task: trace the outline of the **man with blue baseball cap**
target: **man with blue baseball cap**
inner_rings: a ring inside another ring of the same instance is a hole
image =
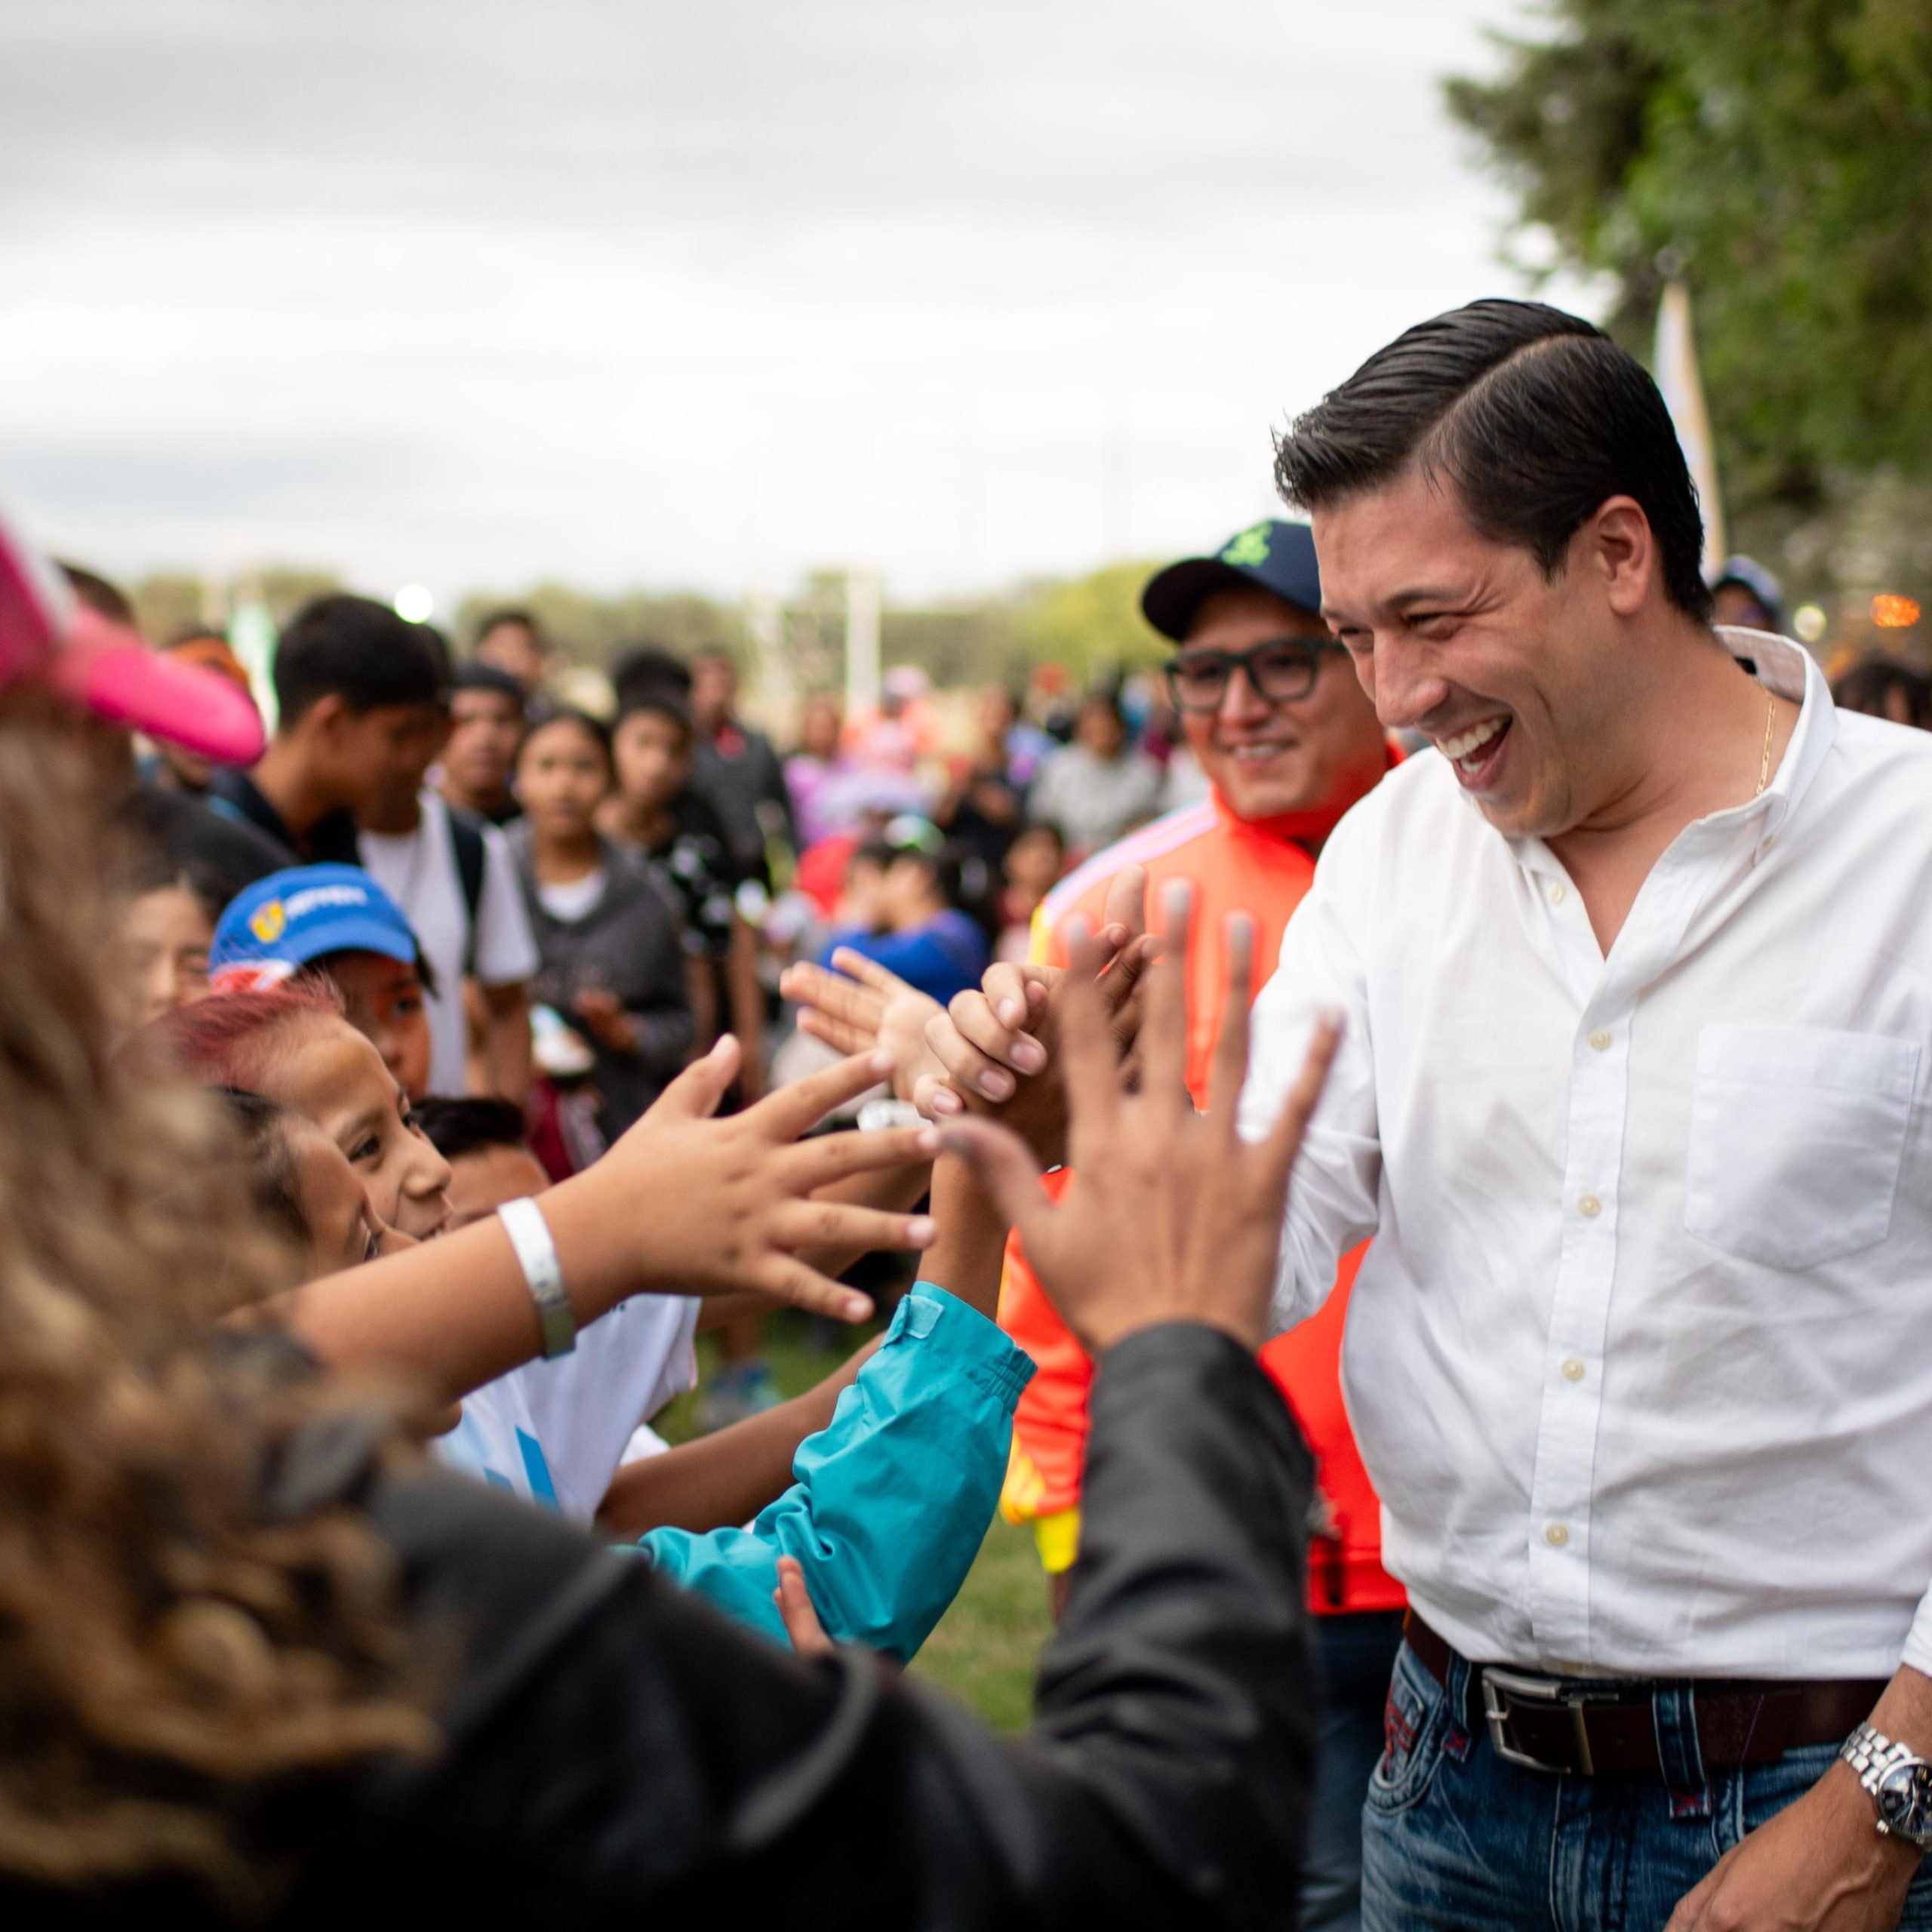
[[[211,986],[217,992],[247,991],[274,984],[302,971],[315,971],[329,980],[343,995],[346,1018],[377,1046],[390,1072],[413,1100],[421,1098],[428,1085],[431,1047],[423,966],[417,940],[401,909],[370,875],[358,867],[331,863],[286,869],[257,882],[230,902],[217,925],[208,961]]]

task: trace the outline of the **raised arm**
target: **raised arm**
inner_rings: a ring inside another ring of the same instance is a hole
[[[793,1459],[802,1441],[830,1425],[838,1397],[851,1385],[879,1345],[875,1338],[807,1392],[721,1429],[618,1469],[596,1514],[599,1530],[616,1539],[633,1541],[658,1528],[700,1534],[745,1524],[775,1500],[792,1484]]]
[[[902,1168],[928,1158],[936,1143],[930,1129],[798,1139],[812,1124],[879,1078],[881,1067],[863,1057],[846,1061],[724,1120],[711,1117],[736,1068],[736,1042],[728,1038],[680,1078],[596,1165],[543,1194],[541,1206],[579,1327],[632,1294],[648,1291],[705,1294],[751,1289],[848,1321],[865,1318],[871,1303],[808,1265],[803,1251],[826,1247],[924,1249],[933,1235],[927,1218],[812,1198],[818,1190],[872,1168]],[[441,1400],[456,1398],[534,1357],[542,1343],[534,1304],[509,1238],[494,1217],[454,1234],[306,1285],[269,1306],[328,1364],[404,1371],[421,1379]]]

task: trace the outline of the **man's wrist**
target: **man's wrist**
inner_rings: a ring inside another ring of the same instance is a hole
[[[1890,1744],[1903,1747],[1914,1757],[1932,1762],[1932,1678],[1910,1666],[1901,1666],[1875,1706],[1867,1723]],[[1924,1851],[1895,1832],[1878,1832],[1877,1801],[1852,1766],[1841,1760],[1833,1769],[1852,1784],[1875,1836],[1897,1849],[1895,1857],[1903,1857],[1915,1867]]]
[[[1895,1834],[1879,1832],[1875,1804],[1850,1766],[1841,1759],[1835,1762],[1814,1789],[1819,1799],[1829,1803],[1834,1822],[1829,1832],[1875,1881],[1909,1880],[1921,1863],[1922,1852]]]

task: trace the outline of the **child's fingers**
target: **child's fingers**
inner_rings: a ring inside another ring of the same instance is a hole
[[[877,993],[851,978],[812,963],[801,961],[786,968],[780,980],[782,995],[804,1008],[875,1032],[883,1002]],[[841,951],[839,957],[855,959],[860,956]]]
[[[781,1203],[772,1214],[770,1226],[772,1245],[786,1251],[812,1250],[857,1251],[860,1252],[921,1251],[931,1245],[937,1232],[931,1217],[892,1211],[834,1201],[795,1200]]]
[[[889,1078],[893,1067],[890,1054],[877,1051],[849,1057],[838,1064],[780,1089],[746,1110],[742,1118],[774,1140],[794,1141],[831,1112]]]
[[[775,1157],[780,1164],[778,1171],[788,1193],[808,1195],[829,1183],[860,1174],[921,1164],[931,1161],[940,1152],[940,1140],[935,1128],[923,1124],[869,1132],[840,1132],[818,1136],[783,1150]]]
[[[1235,1115],[1247,1068],[1254,921],[1247,912],[1238,911],[1228,913],[1223,925],[1227,968],[1220,1022],[1210,1073],[1209,1107],[1211,1114],[1230,1138],[1235,1134]]]
[[[915,990],[909,983],[879,963],[850,947],[839,947],[833,952],[832,963],[837,971],[870,989],[866,995],[875,1008],[882,1006],[888,999]]]
[[[798,1014],[798,1030],[829,1045],[844,1055],[872,1051],[877,1041],[876,1030],[864,1029],[821,1009],[808,1005],[801,1007]]]
[[[772,1251],[748,1271],[746,1279],[736,1285],[764,1294],[780,1302],[848,1324],[864,1321],[874,1312],[870,1298],[838,1282],[789,1254]]]
[[[742,1057],[736,1037],[728,1034],[721,1035],[707,1053],[685,1069],[669,1084],[640,1121],[640,1126],[655,1116],[660,1122],[666,1116],[701,1118],[712,1115],[737,1075]]]
[[[807,1657],[832,1654],[834,1647],[826,1634],[807,1589],[801,1564],[795,1557],[783,1556],[777,1559],[778,1586],[774,1593],[774,1601],[796,1654]]]

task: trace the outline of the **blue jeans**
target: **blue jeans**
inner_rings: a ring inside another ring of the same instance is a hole
[[[1402,1642],[1401,1611],[1331,1614],[1312,1617],[1314,1657],[1321,1699],[1317,1766],[1300,1900],[1302,1932],[1360,1932],[1362,1799],[1383,1744],[1383,1716],[1392,1669]]]
[[[1469,1667],[1458,1660],[1445,1690],[1404,1645],[1389,1690],[1385,1747],[1374,1770],[1363,1816],[1363,1925],[1376,1932],[1657,1932],[1677,1904],[1742,1838],[1810,1789],[1831,1765],[1838,1747],[1831,1743],[1792,1750],[1775,1764],[1706,1772],[1700,1759],[1687,1695],[1668,1689],[1659,1694],[1659,1741],[1674,1776],[1560,1776],[1510,1765],[1463,1721]],[[1932,1861],[1915,1881],[1901,1924],[1909,1932],[1932,1932]]]

